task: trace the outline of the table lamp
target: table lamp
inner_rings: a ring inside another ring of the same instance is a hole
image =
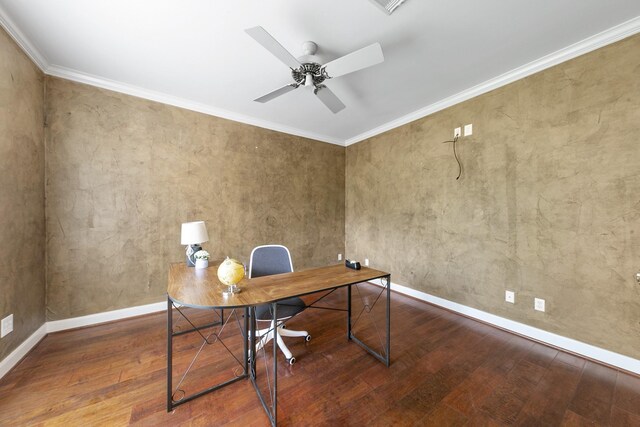
[[[208,235],[204,221],[196,221],[194,222],[182,223],[181,232],[181,244],[186,246],[186,263],[188,267],[194,267],[195,263],[193,256],[196,252],[202,249],[200,244],[208,241]]]

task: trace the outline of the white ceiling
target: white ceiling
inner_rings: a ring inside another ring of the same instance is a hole
[[[0,22],[41,66],[45,72],[269,128],[338,144],[351,143],[398,125],[619,38],[640,31],[640,0],[408,0],[389,17],[368,0],[327,0],[316,2],[293,0],[245,0],[223,1],[199,0],[93,0],[0,0]],[[246,27],[262,26],[296,57],[302,55],[301,42],[311,39],[319,45],[318,55],[328,61],[378,41],[386,58],[382,64],[328,81],[327,85],[348,107],[335,116],[306,90],[299,89],[263,105],[251,100],[290,82],[290,70],[245,33]]]

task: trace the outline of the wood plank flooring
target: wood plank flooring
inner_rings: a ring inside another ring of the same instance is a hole
[[[309,309],[289,323],[289,329],[307,329],[314,338],[307,343],[297,338],[285,339],[298,362],[290,367],[279,352],[278,403],[278,424],[284,426],[312,425],[435,426],[495,426],[506,425],[551,426],[561,425],[640,426],[640,379],[394,293],[392,297],[391,367],[387,368],[355,344],[346,342],[345,312]],[[166,412],[166,315],[161,313],[87,328],[50,334],[13,370],[0,381],[0,426],[125,426],[205,426],[230,425],[267,426],[268,420],[249,381],[244,380]],[[206,346],[183,385],[188,392],[206,386],[223,375],[238,374],[238,364],[219,346]],[[176,338],[174,384],[178,381],[202,342],[195,333]],[[243,344],[237,334],[238,322],[232,317],[221,336],[229,349],[239,352]],[[380,341],[379,332],[365,313],[355,329],[372,344]],[[374,300],[376,288],[365,285],[354,298],[354,305]],[[346,293],[342,290],[331,295],[323,305],[344,307]],[[212,320],[213,312],[186,310],[199,324]],[[188,326],[174,314],[178,327]]]

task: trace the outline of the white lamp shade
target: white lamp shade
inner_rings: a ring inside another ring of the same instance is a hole
[[[208,235],[204,221],[196,221],[194,222],[182,223],[181,232],[181,244],[184,245],[200,244],[209,240]]]

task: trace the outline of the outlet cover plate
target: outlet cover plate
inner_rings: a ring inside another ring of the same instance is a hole
[[[342,259],[342,255],[340,252],[338,255],[338,261],[341,261]]]
[[[457,137],[458,137],[462,136],[461,129],[462,128],[458,127],[454,129],[454,138]]]
[[[534,300],[534,309],[538,311],[545,312],[545,301],[544,299],[536,298]]]
[[[12,314],[2,319],[1,323],[0,332],[0,338],[4,337],[5,336],[13,331],[13,314]]]
[[[505,301],[514,304],[515,302],[515,292],[507,290],[506,292],[505,290]]]
[[[365,258],[365,266],[369,267],[367,266],[369,266],[369,259],[367,258]]]

